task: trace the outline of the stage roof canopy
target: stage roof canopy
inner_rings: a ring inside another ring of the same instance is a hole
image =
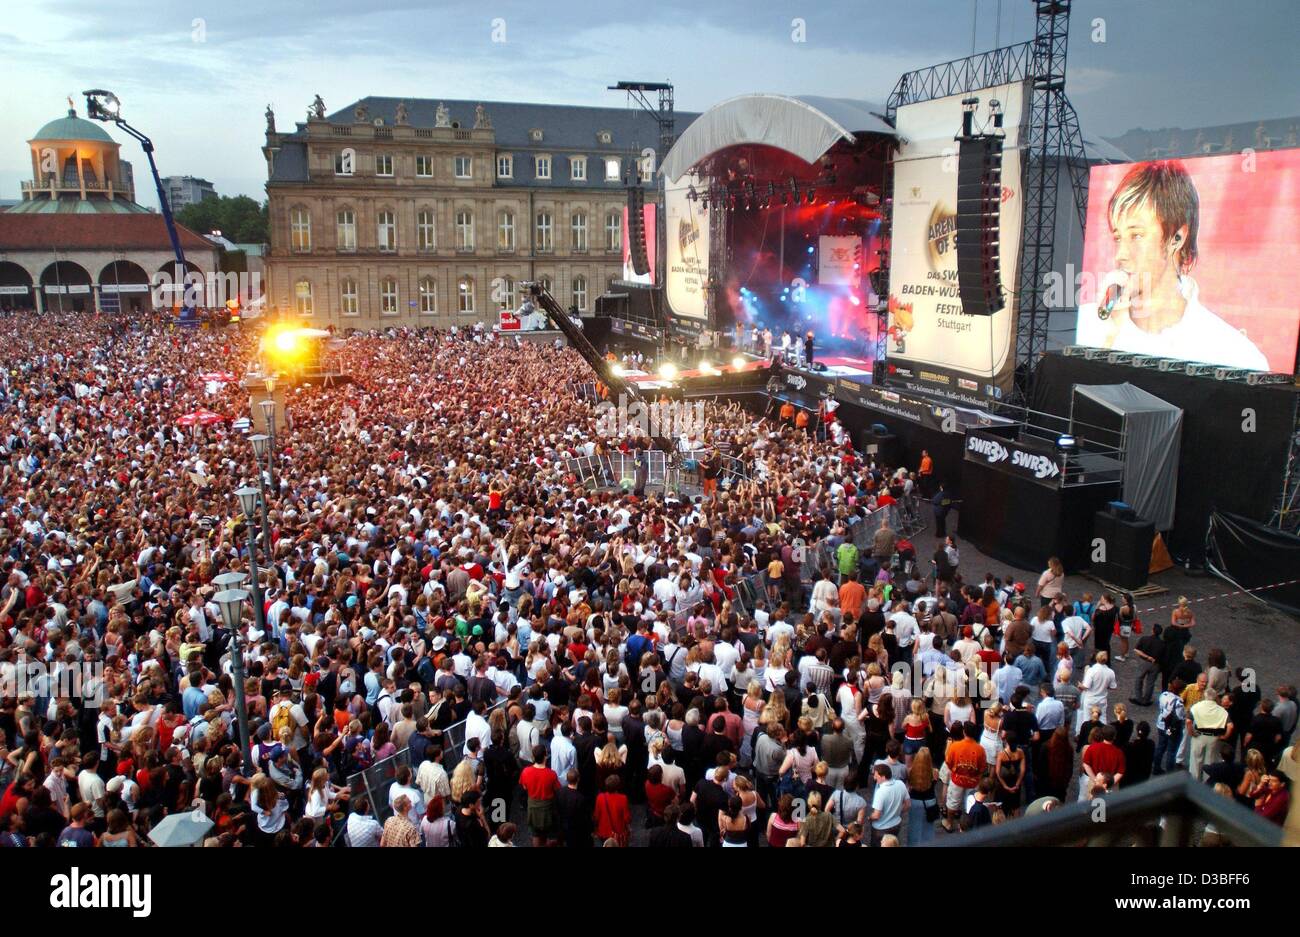
[[[696,118],[676,142],[664,160],[662,172],[670,182],[675,182],[702,160],[723,149],[740,144],[762,144],[785,150],[811,164],[841,140],[854,142],[861,133],[896,135],[896,131],[881,117],[884,108],[864,101],[816,96],[790,96],[771,94],[749,94],[722,101]]]

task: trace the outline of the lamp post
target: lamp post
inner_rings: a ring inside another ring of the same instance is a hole
[[[236,490],[235,494],[239,500],[242,512],[247,522],[249,555],[250,585],[253,601],[255,620],[260,631],[267,633],[262,594],[259,583],[259,573],[256,552],[256,540],[252,519],[258,507],[259,493],[258,489],[246,486]]]
[[[276,405],[273,397],[276,381],[274,375],[269,375],[263,380],[268,395],[267,399],[261,401],[259,405],[262,410],[267,431],[270,438],[270,446],[268,452],[268,472],[271,486],[274,491],[276,487],[276,480],[274,470],[274,463],[276,444],[276,426],[275,421]]]
[[[261,505],[261,520],[263,543],[269,555],[272,551],[268,513],[268,502],[262,466],[262,462],[268,455],[270,437],[266,434],[254,434],[248,438],[254,450],[256,464],[258,468],[258,477]]]
[[[251,756],[245,689],[245,679],[243,663],[243,651],[240,641],[240,630],[243,603],[250,597],[250,593],[237,587],[247,579],[247,574],[233,572],[214,577],[213,581],[224,589],[213,597],[219,607],[224,624],[231,634],[229,649],[231,658],[233,680],[235,685],[236,711],[239,743],[245,776],[250,776],[255,772]]]

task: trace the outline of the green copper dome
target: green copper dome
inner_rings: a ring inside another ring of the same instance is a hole
[[[52,121],[43,126],[32,139],[32,141],[96,141],[110,143],[116,143],[111,137],[98,123],[78,117],[74,109],[69,109],[67,116]]]

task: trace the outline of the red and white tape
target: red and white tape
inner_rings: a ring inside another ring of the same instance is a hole
[[[1189,605],[1229,597],[1258,592],[1300,583],[1300,578],[1248,589],[1239,589],[1212,595],[1187,600]],[[1178,602],[1141,610],[1140,614],[1175,608]]]

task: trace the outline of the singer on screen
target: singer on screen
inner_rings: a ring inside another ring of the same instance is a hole
[[[1076,343],[1147,355],[1183,359],[1241,369],[1269,370],[1267,358],[1248,337],[1201,304],[1196,283],[1188,274],[1198,259],[1199,196],[1192,181],[1181,162],[1171,160],[1137,164],[1124,177],[1109,201],[1108,220],[1115,247],[1114,270],[1101,281],[1097,302],[1080,305]]]

